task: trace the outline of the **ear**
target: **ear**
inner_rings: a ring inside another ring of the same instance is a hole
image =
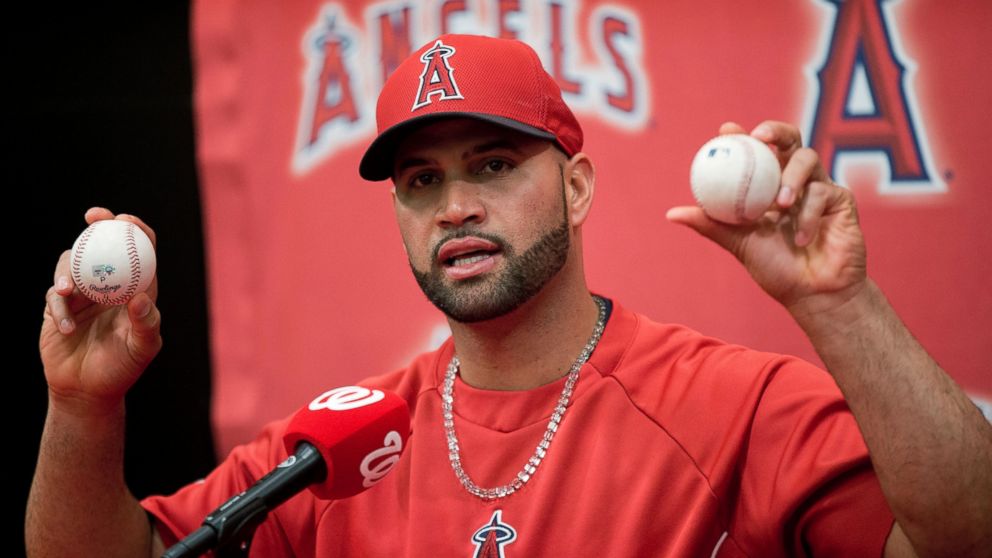
[[[571,227],[581,226],[585,221],[591,208],[595,187],[595,170],[590,158],[585,153],[579,152],[566,162],[563,168],[563,176],[565,191],[565,198]]]

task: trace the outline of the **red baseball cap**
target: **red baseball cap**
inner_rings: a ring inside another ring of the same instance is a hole
[[[428,42],[405,60],[387,80],[379,96],[377,107],[378,136],[369,146],[360,163],[360,175],[367,180],[378,181],[390,178],[393,172],[395,149],[406,134],[422,125],[445,118],[464,117],[487,121],[554,142],[570,157],[582,149],[583,134],[578,121],[563,100],[558,84],[544,69],[535,51],[522,41],[473,35],[447,34]]]

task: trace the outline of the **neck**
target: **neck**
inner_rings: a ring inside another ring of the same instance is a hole
[[[598,317],[598,307],[583,281],[576,282],[570,287],[556,282],[565,282],[560,275],[548,283],[541,292],[519,308],[504,316],[484,322],[467,324],[449,320],[460,365],[461,380],[474,387],[501,390],[518,390],[529,389],[555,381],[567,373],[591,336]]]

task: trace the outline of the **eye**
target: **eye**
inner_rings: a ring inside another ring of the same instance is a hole
[[[412,189],[418,189],[423,188],[438,182],[438,178],[435,174],[427,172],[423,172],[421,173],[412,175],[407,182],[408,187]]]
[[[481,174],[501,174],[511,170],[512,166],[510,163],[502,159],[490,159],[485,161],[478,173]]]

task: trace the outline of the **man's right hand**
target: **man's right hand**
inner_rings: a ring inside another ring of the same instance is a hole
[[[126,393],[161,348],[160,314],[154,302],[157,295],[157,277],[146,292],[137,295],[124,306],[104,306],[90,301],[75,287],[70,274],[70,250],[62,254],[55,269],[54,284],[48,291],[39,345],[52,403],[57,403],[67,410],[93,415],[112,411],[120,406]],[[116,219],[132,222],[141,227],[155,245],[155,232],[137,217],[123,214],[116,216],[105,208],[92,208],[84,214],[87,225],[99,220]]]

